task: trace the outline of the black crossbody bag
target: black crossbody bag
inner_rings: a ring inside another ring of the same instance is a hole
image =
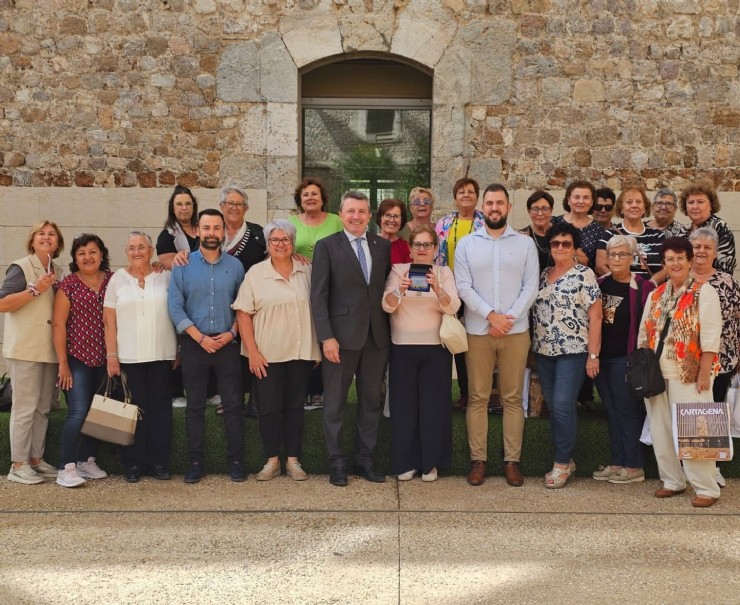
[[[627,361],[626,380],[627,386],[632,396],[638,398],[650,398],[665,392],[666,388],[665,381],[661,373],[659,361],[671,319],[669,316],[662,330],[656,352],[649,348],[639,348],[629,354]]]

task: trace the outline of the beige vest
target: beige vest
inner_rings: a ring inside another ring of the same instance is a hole
[[[27,361],[57,363],[57,356],[53,346],[52,333],[52,315],[55,290],[50,288],[17,310],[5,314],[5,326],[4,331],[3,354],[5,358]],[[45,269],[34,254],[11,263],[18,265],[23,271],[27,283],[34,283],[45,273]],[[62,275],[62,269],[53,263],[54,270],[59,280]]]

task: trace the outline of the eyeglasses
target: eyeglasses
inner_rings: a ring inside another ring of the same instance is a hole
[[[607,258],[613,260],[615,259],[624,260],[632,256],[631,253],[623,252],[610,252],[608,253],[607,254]]]
[[[664,263],[667,264],[682,264],[688,262],[688,258],[685,256],[678,256],[676,257],[665,257],[664,259]]]
[[[130,246],[125,249],[129,253],[142,253],[147,251],[149,247],[142,245],[138,246]]]
[[[425,206],[431,206],[433,202],[429,199],[414,199],[411,201],[411,205],[416,206],[424,205]]]
[[[669,201],[658,201],[654,202],[654,207],[673,208],[676,206],[675,202]]]
[[[419,250],[422,249],[427,250],[431,250],[434,246],[435,245],[431,242],[412,242],[411,244],[411,248],[415,250]]]
[[[230,209],[239,209],[247,206],[247,204],[245,203],[240,203],[228,201],[226,202],[222,202],[221,205],[229,208]]]
[[[564,240],[550,240],[550,247],[554,249],[556,248],[569,249],[573,248],[573,242]]]
[[[530,214],[548,214],[552,212],[552,208],[548,206],[544,207],[531,207],[529,210]]]
[[[614,205],[610,204],[606,205],[598,203],[594,205],[594,209],[595,211],[606,212],[610,212],[614,209]]]
[[[390,222],[400,222],[402,218],[400,214],[383,214],[382,218]]]
[[[288,237],[285,237],[281,238],[269,238],[268,240],[271,245],[275,246],[282,245],[288,245],[292,244],[292,239]]]

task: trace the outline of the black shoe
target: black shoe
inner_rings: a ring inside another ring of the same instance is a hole
[[[142,473],[141,467],[137,466],[133,466],[125,470],[124,475],[126,481],[130,483],[136,483],[140,480]]]
[[[157,465],[149,469],[149,475],[158,480],[167,480],[171,479],[171,475],[169,471],[166,467],[161,465]]]
[[[196,483],[200,482],[204,474],[203,465],[202,461],[196,460],[191,460],[189,468],[185,475],[184,480],[185,483]]]
[[[355,470],[357,475],[371,482],[378,483],[382,483],[386,481],[386,476],[383,474],[375,470],[372,462],[368,462],[361,465],[356,465]]]
[[[348,477],[344,467],[340,465],[340,466],[331,467],[330,472],[329,480],[332,485],[337,486],[343,487],[348,485]]]
[[[237,482],[243,482],[247,480],[247,474],[245,470],[241,461],[237,460],[229,463],[229,475],[232,481]]]

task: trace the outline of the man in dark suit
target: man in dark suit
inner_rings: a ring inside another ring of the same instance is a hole
[[[386,279],[390,271],[390,245],[388,241],[366,231],[371,215],[369,199],[362,192],[348,191],[343,195],[339,213],[344,225],[343,231],[319,240],[314,251],[311,296],[312,311],[318,338],[322,346],[324,391],[323,424],[330,465],[330,483],[339,486],[347,485],[347,457],[343,454],[341,437],[344,408],[352,379],[356,374],[357,406],[354,461],[357,474],[372,482],[385,482],[385,476],[374,469],[373,460],[382,405],[381,385],[386,371],[390,340],[388,318],[380,306]]]

